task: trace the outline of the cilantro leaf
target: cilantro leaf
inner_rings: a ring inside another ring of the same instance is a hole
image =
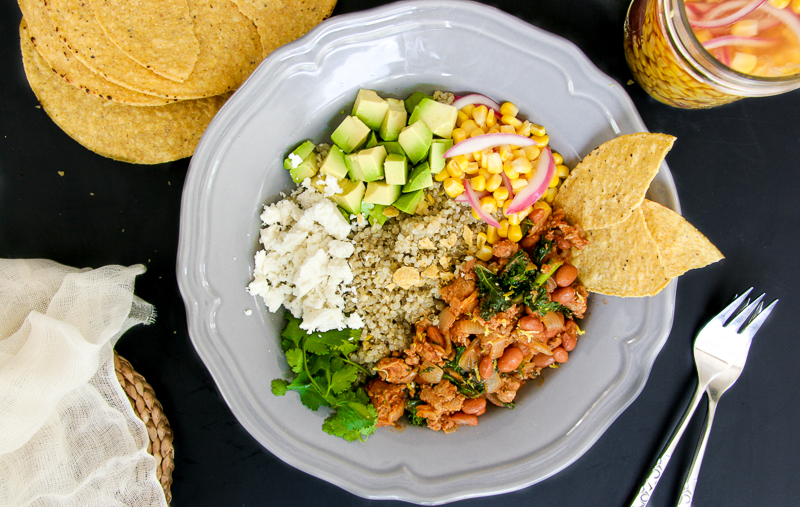
[[[291,369],[295,373],[300,373],[304,367],[304,358],[303,351],[298,348],[293,348],[285,351],[287,362]]]
[[[329,386],[331,391],[337,394],[350,388],[352,384],[357,380],[358,370],[354,365],[344,365],[342,368],[334,371]]]
[[[281,396],[285,395],[288,390],[287,388],[289,384],[288,382],[282,379],[274,379],[271,384],[271,389],[273,394],[277,396]]]

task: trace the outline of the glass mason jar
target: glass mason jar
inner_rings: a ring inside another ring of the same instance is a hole
[[[708,2],[686,2],[692,9],[688,16],[684,0],[633,0],[629,7],[625,28],[625,56],[636,80],[652,97],[668,105],[684,108],[708,108],[732,102],[743,98],[775,95],[800,88],[800,19],[797,14],[800,10],[800,0],[771,0],[742,20],[727,26],[710,29],[694,27],[689,23],[702,24],[696,20],[707,14],[719,20],[736,19],[740,13],[755,5],[752,1],[734,0],[723,6],[726,0],[712,0]],[[742,61],[753,62],[757,52],[769,60],[769,69],[765,70],[763,65],[757,68]],[[759,21],[766,31],[766,36],[760,32]]]

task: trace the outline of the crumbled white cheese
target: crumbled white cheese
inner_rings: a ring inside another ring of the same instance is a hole
[[[358,313],[344,315],[345,300],[343,295],[353,290],[347,285],[353,281],[353,274],[347,260],[354,253],[354,247],[347,239],[351,229],[350,223],[342,216],[335,204],[311,186],[304,184],[291,196],[265,208],[260,217],[264,225],[260,232],[260,242],[264,248],[255,254],[254,278],[247,288],[251,294],[261,296],[270,312],[277,312],[282,305],[298,318],[302,318],[301,328],[310,331],[324,331],[348,327],[358,329],[364,325]]]
[[[297,168],[303,161],[303,159],[298,155],[294,153],[290,153],[288,156],[292,168]]]

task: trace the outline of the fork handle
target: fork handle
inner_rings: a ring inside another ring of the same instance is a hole
[[[708,403],[708,411],[703,435],[696,450],[690,470],[688,474],[678,503],[678,507],[691,507],[695,488],[698,480],[700,469],[712,426],[717,404],[713,397],[709,396]]]
[[[639,490],[635,498],[630,507],[645,507],[648,503],[652,494],[658,483],[668,463],[700,402],[704,393],[706,385],[699,384],[678,426],[674,432],[665,448],[659,457],[653,469]]]

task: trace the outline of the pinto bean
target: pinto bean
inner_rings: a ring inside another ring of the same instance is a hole
[[[551,300],[559,303],[563,305],[566,305],[572,302],[575,298],[575,291],[572,287],[569,286],[565,287],[561,287],[555,290],[551,294]]]
[[[544,326],[541,321],[537,318],[533,316],[528,315],[521,318],[518,323],[519,327],[525,331],[542,332],[544,328]]]
[[[569,359],[569,353],[562,347],[558,347],[553,350],[553,358],[556,362],[563,363],[567,362]]]
[[[577,337],[569,334],[564,334],[562,338],[562,346],[566,352],[571,352],[575,348],[577,341]]]
[[[450,417],[451,421],[452,421],[458,425],[478,426],[478,419],[476,415],[471,414],[467,414],[463,412],[454,412]]]
[[[546,367],[554,363],[554,357],[543,353],[540,353],[535,355],[532,359],[533,364],[538,367]]]
[[[532,235],[526,235],[519,243],[522,248],[526,250],[533,249],[539,241],[541,237],[539,234],[534,234]]]
[[[484,379],[489,379],[493,374],[494,367],[493,360],[488,356],[484,356],[481,360],[479,364],[479,372],[480,376]]]
[[[566,287],[570,285],[574,282],[578,275],[578,271],[576,267],[568,263],[565,263],[558,269],[554,275],[554,279],[559,287]]]
[[[486,410],[486,398],[469,398],[464,401],[461,411],[465,413],[471,415],[479,416],[484,414]]]
[[[506,348],[501,357],[497,361],[498,371],[506,373],[516,370],[521,363],[524,355],[521,349],[515,346],[511,346]]]

